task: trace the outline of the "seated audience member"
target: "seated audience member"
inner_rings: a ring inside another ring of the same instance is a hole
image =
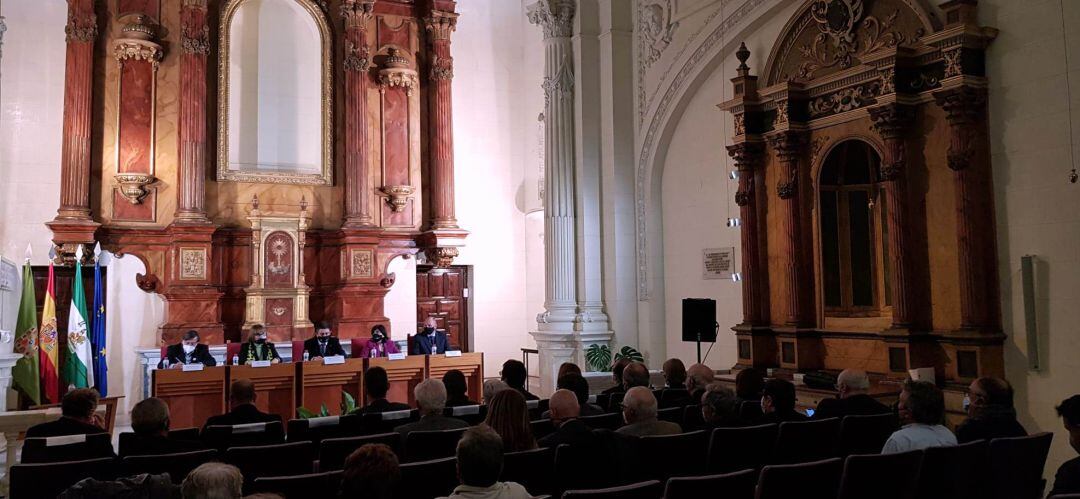
[[[650,378],[648,369],[643,363],[637,362],[632,362],[623,369],[622,380],[624,391],[627,391],[632,388],[637,386],[648,388],[650,387]]]
[[[447,393],[442,381],[435,379],[428,379],[418,384],[414,389],[414,395],[421,417],[419,421],[398,426],[394,430],[400,433],[403,438],[413,431],[434,431],[466,428],[470,425],[464,421],[456,418],[443,416],[443,411],[446,405]]]
[[[346,458],[341,477],[341,483],[339,497],[344,498],[387,499],[393,499],[395,490],[401,478],[401,473],[398,459],[389,446],[382,444],[365,444],[359,448]]]
[[[390,387],[388,376],[384,368],[376,366],[368,368],[364,375],[365,396],[367,403],[365,406],[354,411],[359,414],[388,412],[393,411],[408,410],[411,408],[406,404],[387,401],[386,396]]]
[[[1069,435],[1069,442],[1074,451],[1080,453],[1080,395],[1075,395],[1063,401],[1056,409],[1062,418],[1064,426]],[[1076,457],[1062,464],[1056,472],[1053,489],[1049,495],[1053,496],[1059,494],[1080,494],[1080,457]]]
[[[713,383],[703,396],[701,406],[702,418],[708,428],[733,427],[742,425],[739,415],[739,410],[741,403],[730,388],[719,386],[714,387],[718,383]]]
[[[775,378],[767,380],[764,386],[761,399],[762,423],[778,423],[792,421],[805,421],[809,417],[795,410],[796,400],[796,394],[795,387],[790,381]]]
[[[592,416],[605,414],[605,410],[598,405],[588,402],[589,396],[589,387],[588,382],[584,377],[579,374],[571,373],[558,378],[556,388],[568,390],[574,393],[578,400],[580,416]],[[542,419],[550,419],[550,409],[543,412],[541,416]]]
[[[693,401],[700,401],[705,391],[706,387],[714,381],[715,375],[713,369],[701,363],[690,366],[687,371],[686,387]]]
[[[883,447],[882,454],[891,454],[942,446],[957,446],[957,439],[943,424],[945,408],[943,392],[931,382],[907,380],[899,397],[898,408],[902,428],[891,435]]]
[[[956,428],[956,440],[961,444],[981,439],[987,439],[1027,436],[1027,432],[1018,421],[1013,402],[1013,388],[1006,380],[993,377],[981,377],[971,383],[966,398],[968,418]]]
[[[569,362],[565,362],[560,365],[557,375],[557,379],[571,373],[582,375],[581,368],[576,364]]]
[[[556,448],[562,444],[577,446],[592,446],[596,439],[591,430],[579,418],[580,412],[579,397],[569,389],[559,389],[549,398],[550,414],[550,419],[556,430],[537,441],[539,447]]]
[[[451,407],[477,405],[479,404],[475,401],[468,399],[467,392],[468,388],[466,378],[460,370],[453,369],[446,372],[443,376],[442,380],[447,391],[447,399],[446,406]]]
[[[682,433],[681,428],[677,423],[658,420],[658,405],[655,397],[650,389],[640,386],[636,386],[627,391],[622,403],[624,420],[627,424],[615,431],[620,434],[635,436],[668,435]]]
[[[239,361],[243,364],[248,365],[255,361],[269,361],[273,364],[281,363],[281,358],[273,343],[268,341],[266,329],[261,325],[252,325],[248,341],[242,345],[239,356]]]
[[[514,390],[504,390],[493,397],[486,416],[485,423],[497,432],[501,437],[504,447],[504,452],[515,452],[529,450],[537,448],[537,444],[532,434],[528,409],[524,397],[518,392]]]
[[[511,388],[522,394],[526,400],[539,400],[539,397],[527,391],[525,387],[525,383],[527,379],[527,373],[525,365],[520,361],[514,359],[510,359],[503,363],[501,374],[501,379]]]
[[[209,462],[201,465],[190,472],[184,479],[181,486],[181,494],[184,499],[232,499],[242,497],[243,476],[237,467],[219,462]]]
[[[230,386],[230,413],[210,417],[205,424],[203,431],[209,426],[223,425],[228,426],[255,423],[261,423],[281,421],[280,415],[263,413],[256,407],[255,402],[257,396],[254,383],[249,379],[240,378],[233,381]]]
[[[216,366],[216,361],[209,351],[208,346],[199,342],[200,338],[198,332],[194,330],[189,330],[184,334],[180,343],[169,346],[166,350],[166,356],[158,364],[159,369],[164,368],[167,360],[169,368],[174,369],[179,369],[186,364],[202,364],[206,366]]]
[[[167,404],[159,398],[152,397],[141,401],[134,406],[131,412],[131,425],[135,435],[130,445],[124,447],[122,457],[130,455],[156,455],[195,451],[203,448],[198,442],[172,439],[168,437],[170,427],[169,408]]]
[[[503,443],[499,434],[484,424],[467,429],[456,447],[457,472],[461,485],[457,486],[447,499],[528,499],[532,497],[523,486],[514,482],[498,482],[503,466]]]
[[[365,342],[360,353],[360,357],[367,358],[386,357],[390,354],[401,353],[396,343],[390,339],[383,325],[379,324],[372,327],[371,332],[371,337]]]
[[[676,389],[685,389],[685,384],[687,375],[684,363],[679,358],[671,358],[664,362],[662,369],[663,375],[666,381],[666,387]]]
[[[420,333],[414,336],[410,349],[409,355],[444,354],[446,351],[451,349],[446,333],[437,329],[437,322],[434,317],[430,316],[425,321],[424,326]]]
[[[735,396],[742,402],[751,401],[759,404],[765,380],[763,372],[755,368],[747,368],[738,372],[735,381]]]
[[[818,405],[814,415],[814,419],[819,419],[852,415],[874,415],[891,413],[891,408],[879,402],[869,395],[870,381],[865,371],[853,369],[844,369],[837,378],[837,384],[838,398],[824,398]]]
[[[60,436],[84,434],[106,433],[106,424],[102,417],[95,413],[99,402],[99,396],[97,391],[89,388],[71,390],[63,396],[61,403],[61,417],[57,420],[32,426],[26,432],[26,438]]]
[[[303,346],[304,352],[308,354],[309,360],[316,361],[322,360],[324,357],[337,356],[344,356],[345,352],[338,338],[332,336],[330,325],[327,321],[320,321],[315,324],[315,336],[304,341]],[[301,359],[293,359],[294,363]]]
[[[495,395],[504,390],[510,389],[509,385],[498,379],[486,379],[482,386],[482,396],[484,405],[490,405],[491,401]]]
[[[630,361],[625,358],[619,358],[612,366],[612,377],[614,384],[613,386],[600,392],[605,395],[609,395],[615,393],[624,393],[622,377],[625,367],[630,364]]]

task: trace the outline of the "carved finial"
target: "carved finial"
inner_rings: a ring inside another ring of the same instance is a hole
[[[741,72],[748,71],[749,67],[746,63],[750,55],[750,52],[746,46],[744,41],[742,42],[739,48],[736,52],[736,56],[740,63],[737,69]]]
[[[306,196],[302,196],[299,204],[301,212],[306,212],[307,208]]]
[[[259,200],[257,194],[254,194],[252,200],[252,209],[254,210],[258,210],[259,208]]]

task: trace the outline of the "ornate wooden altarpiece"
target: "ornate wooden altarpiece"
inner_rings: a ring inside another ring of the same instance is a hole
[[[919,0],[807,0],[785,27],[772,50],[762,77],[751,75],[746,47],[741,46],[733,99],[719,106],[734,115],[734,144],[727,148],[740,175],[736,201],[740,207],[742,261],[743,321],[735,327],[739,367],[753,366],[797,370],[856,368],[901,378],[909,368],[934,367],[939,380],[961,383],[983,375],[1004,375],[991,164],[987,134],[985,51],[997,30],[976,25],[976,0],[952,0],[939,6],[945,17],[940,19]],[[870,211],[884,210],[877,238],[884,290],[889,300],[865,316],[832,317],[824,305],[820,177],[825,159],[841,142],[862,140],[880,157],[880,170],[872,173],[876,203]]]
[[[50,226],[62,260],[72,261],[76,246],[100,242],[112,252],[134,255],[146,264],[147,272],[137,278],[139,288],[165,298],[165,319],[159,330],[161,342],[172,343],[187,329],[197,329],[208,344],[241,339],[243,328],[257,318],[250,309],[249,292],[264,297],[259,311],[281,309],[258,254],[285,233],[296,252],[288,303],[307,310],[289,310],[291,338],[307,335],[309,320],[330,320],[343,338],[366,336],[374,324],[389,326],[382,301],[395,279],[386,270],[391,259],[423,251],[432,265],[449,266],[467,237],[455,218],[451,85],[454,72],[449,41],[458,21],[453,0],[296,0],[330,39],[323,67],[331,80],[327,96],[332,172],[326,185],[286,184],[225,177],[216,163],[220,101],[221,17],[241,0],[68,0],[67,44],[60,207]],[[259,197],[263,210],[310,221],[285,231],[252,230],[252,220],[262,217],[247,200]]]

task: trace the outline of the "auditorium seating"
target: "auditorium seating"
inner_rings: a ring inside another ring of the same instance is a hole
[[[377,413],[366,413],[361,416],[361,426],[365,434],[378,434],[393,431],[395,427],[418,421],[420,417],[418,409],[395,411]]]
[[[754,499],[758,475],[757,470],[747,469],[741,471],[725,474],[688,477],[674,477],[667,481],[663,497],[667,499],[696,499],[715,496],[721,490],[725,499]]]
[[[534,450],[506,453],[504,457],[504,464],[500,481],[510,481],[522,484],[531,494],[548,494],[553,492],[554,473],[554,463],[555,449],[547,448],[539,448]]]
[[[757,499],[835,499],[840,479],[842,462],[838,457],[824,460],[804,463],[767,465],[763,468],[759,477]]]
[[[342,470],[346,458],[354,451],[365,444],[374,443],[379,443],[388,445],[401,461],[404,456],[401,435],[396,432],[389,432],[380,434],[328,439],[324,440],[320,443],[319,458],[319,467],[320,471]]]
[[[118,457],[124,457],[130,455],[139,442],[139,437],[133,432],[122,432],[118,434]],[[175,440],[200,441],[199,428],[181,428],[183,429],[171,430],[168,433],[168,439]]]
[[[223,451],[229,447],[267,445],[280,443],[284,441],[284,430],[280,421],[265,423],[255,423],[229,426],[225,425],[210,425],[203,431],[203,443],[209,447]]]
[[[113,457],[84,460],[30,464],[15,464],[10,469],[10,497],[17,498],[38,498],[55,497],[72,485],[85,478],[92,477],[101,480],[110,480],[116,478],[116,470]]]
[[[638,441],[639,455],[649,461],[644,470],[648,478],[664,481],[674,476],[691,476],[703,474],[709,435],[704,430],[673,435],[641,437]]]
[[[105,433],[98,434],[27,438],[23,445],[21,463],[37,463],[78,461],[106,457],[113,458],[112,438],[111,434]]]
[[[596,429],[604,429],[615,430],[622,426],[624,422],[621,412],[619,412],[592,416],[588,416],[580,418],[589,428]]]
[[[254,493],[272,493],[281,495],[288,499],[301,499],[313,497],[336,497],[340,487],[341,477],[341,471],[296,475],[275,477],[263,477],[255,479],[252,489]]]
[[[471,425],[476,425],[482,423],[485,419],[488,409],[486,405],[469,405],[465,406],[447,407],[444,411],[444,416],[457,418],[465,421]]]
[[[319,417],[307,419],[293,419],[288,421],[287,439],[289,442],[306,441],[317,443],[325,439],[343,437],[362,433],[361,418],[358,414],[352,415]]]
[[[574,490],[566,491],[561,498],[565,499],[583,498],[594,499],[658,499],[663,490],[663,484],[655,480],[651,480],[632,484],[610,488],[587,490]]]
[[[670,408],[659,409],[657,415],[659,420],[666,421],[682,425],[683,409],[682,407],[668,407]]]
[[[121,468],[125,475],[134,475],[143,473],[158,474],[167,472],[174,483],[179,484],[189,472],[204,463],[213,460],[218,456],[218,452],[212,449],[173,454],[129,456],[123,458]]]
[[[819,460],[835,456],[836,441],[840,426],[840,418],[830,418],[819,420],[780,423],[770,464],[785,464],[807,462]]]
[[[926,449],[920,472],[917,496],[921,499],[973,499],[986,497],[985,471],[988,457],[988,442],[983,439],[953,447],[935,447]]]
[[[555,428],[550,419],[538,419],[530,422],[530,428],[534,438],[539,439],[554,432]]]
[[[684,431],[691,431],[704,428],[705,424],[701,413],[701,409],[700,405],[695,404],[683,407],[682,425]]]
[[[995,499],[1038,499],[1042,497],[1044,486],[1042,476],[1045,463],[1053,437],[1053,433],[1041,433],[1023,437],[992,439],[989,444],[989,464],[991,487],[991,497]]]
[[[917,487],[917,479],[923,457],[923,450],[884,455],[878,454],[852,455],[846,458],[843,468],[839,495],[839,499],[860,499],[870,497],[877,499],[916,499]]]
[[[892,414],[881,414],[879,415],[855,415],[844,417],[840,425],[838,445],[837,451],[839,456],[845,456],[853,454],[868,454],[879,453],[890,435],[898,429],[897,417]]]
[[[716,428],[712,432],[708,449],[708,456],[706,468],[708,473],[727,473],[748,468],[759,469],[769,462],[778,427],[775,423],[755,426],[738,428]]]
[[[402,499],[429,498],[448,496],[458,484],[456,473],[456,458],[451,457],[441,459],[401,464],[401,483],[396,492],[396,496]]]
[[[666,388],[661,391],[658,399],[659,407],[664,408],[683,407],[689,404],[693,403],[689,393],[686,389],[674,388]]]
[[[407,434],[405,440],[406,457],[409,462],[425,461],[454,456],[457,444],[466,429],[452,429],[450,430],[426,431],[412,431]]]
[[[228,448],[224,455],[224,462],[237,466],[243,474],[245,482],[245,491],[258,477],[287,476],[312,472],[316,454],[314,445],[310,442],[295,442],[273,445],[234,447]]]

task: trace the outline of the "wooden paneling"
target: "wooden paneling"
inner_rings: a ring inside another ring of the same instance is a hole
[[[428,357],[428,378],[440,379],[450,370],[460,370],[466,378],[468,396],[471,400],[478,401],[482,400],[483,368],[483,352],[478,352],[463,353],[460,357],[448,357],[444,355],[433,355]]]
[[[224,365],[223,366],[206,367],[201,371],[184,372],[180,370],[153,370],[152,395],[165,401],[169,407],[170,424],[174,428],[201,427],[209,417],[226,412],[226,385],[227,369]]]
[[[341,407],[344,397],[341,393],[346,392],[353,396],[358,406],[363,406],[362,386],[363,359],[355,358],[349,358],[344,364],[324,365],[322,361],[312,361],[304,362],[299,365],[301,382],[298,386],[300,393],[301,406],[317,414],[324,403],[331,415],[341,415]]]
[[[469,269],[465,266],[455,266],[445,269],[422,266],[417,269],[417,317],[421,325],[428,316],[436,317],[437,327],[446,331],[451,345],[467,351],[470,346],[468,342],[468,300],[466,293]]]
[[[281,363],[262,368],[258,368],[247,366],[229,366],[229,384],[234,380],[244,378],[252,380],[255,385],[257,397],[255,404],[261,411],[280,415],[284,421],[295,418],[296,400],[296,376],[297,366],[292,363]]]
[[[413,392],[414,387],[425,379],[427,366],[427,356],[411,355],[402,360],[391,360],[383,358],[364,359],[365,371],[371,367],[379,366],[386,370],[390,383],[390,389],[387,395],[387,399],[393,402],[406,403],[410,405],[415,405],[415,398]]]

